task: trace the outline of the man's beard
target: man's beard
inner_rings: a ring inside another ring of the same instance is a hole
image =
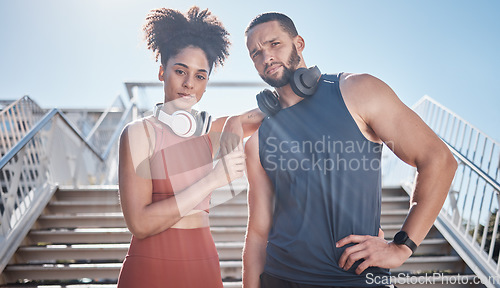
[[[274,62],[271,64],[281,64],[283,68],[283,73],[281,77],[277,79],[272,78],[259,73],[260,76],[266,83],[275,88],[279,88],[289,84],[291,78],[293,74],[297,69],[297,67],[301,59],[300,58],[294,45],[293,44],[291,53],[288,62],[288,68],[281,62]],[[266,71],[269,65],[266,65],[265,70]]]

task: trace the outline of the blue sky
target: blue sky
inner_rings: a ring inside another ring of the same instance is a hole
[[[500,65],[500,1],[423,0],[415,1],[261,1],[196,1],[62,0],[0,0],[0,99],[15,99],[28,95],[43,107],[108,107],[118,93],[125,96],[123,81],[156,81],[158,66],[142,40],[141,27],[149,10],[159,7],[168,7],[185,11],[192,5],[208,8],[220,19],[231,34],[231,54],[225,66],[211,75],[211,81],[260,81],[248,56],[244,41],[244,29],[252,18],[261,12],[278,11],[290,15],[306,42],[304,56],[307,65],[318,65],[323,72],[332,73],[343,71],[369,73],[388,83],[409,107],[425,94],[430,96],[497,140],[500,141],[500,99],[497,76]],[[255,96],[259,89],[242,89],[236,92],[210,88],[199,105],[214,115],[233,114],[256,107]],[[155,101],[162,101],[161,91],[148,91],[147,95]]]

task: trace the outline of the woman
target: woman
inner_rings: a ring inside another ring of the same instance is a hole
[[[159,80],[164,82],[164,104],[157,106],[154,115],[130,123],[122,133],[120,141],[119,186],[122,209],[128,228],[133,234],[129,250],[119,276],[118,287],[222,287],[218,255],[209,228],[208,212],[211,191],[244,175],[244,156],[241,145],[236,149],[222,158],[214,168],[212,163],[213,152],[217,150],[220,134],[226,119],[216,119],[211,126],[206,116],[191,109],[202,97],[212,68],[223,63],[228,54],[228,33],[217,19],[207,10],[200,11],[198,7],[192,7],[186,15],[171,9],[155,9],[148,15],[144,29],[148,46],[161,60]],[[191,113],[195,115],[198,128],[193,130],[178,131],[192,125]],[[202,129],[210,129],[208,134],[203,135]]]

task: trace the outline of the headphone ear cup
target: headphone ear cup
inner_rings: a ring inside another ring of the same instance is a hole
[[[266,89],[262,91],[256,96],[259,109],[268,116],[272,116],[279,112],[282,108],[278,98],[276,94],[268,89]]]
[[[317,66],[314,66],[308,69],[304,68],[298,68],[294,73],[290,82],[290,85],[295,94],[301,97],[305,98],[311,96],[316,92],[319,80],[321,76],[321,72]]]
[[[209,132],[211,127],[212,121],[211,115],[205,111],[201,111],[195,113],[194,117],[196,120],[196,130],[194,134],[194,135],[199,136],[205,135]]]
[[[196,131],[197,125],[195,118],[188,112],[181,110],[172,113],[172,120],[169,126],[173,131],[176,135],[183,137],[189,137],[193,135]]]

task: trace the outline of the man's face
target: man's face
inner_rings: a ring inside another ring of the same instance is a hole
[[[300,61],[300,57],[293,41],[289,34],[283,30],[277,21],[271,21],[265,23],[259,24],[249,31],[247,37],[247,46],[250,56],[259,75],[264,81],[273,87],[278,88],[288,84],[291,76],[296,69]]]

